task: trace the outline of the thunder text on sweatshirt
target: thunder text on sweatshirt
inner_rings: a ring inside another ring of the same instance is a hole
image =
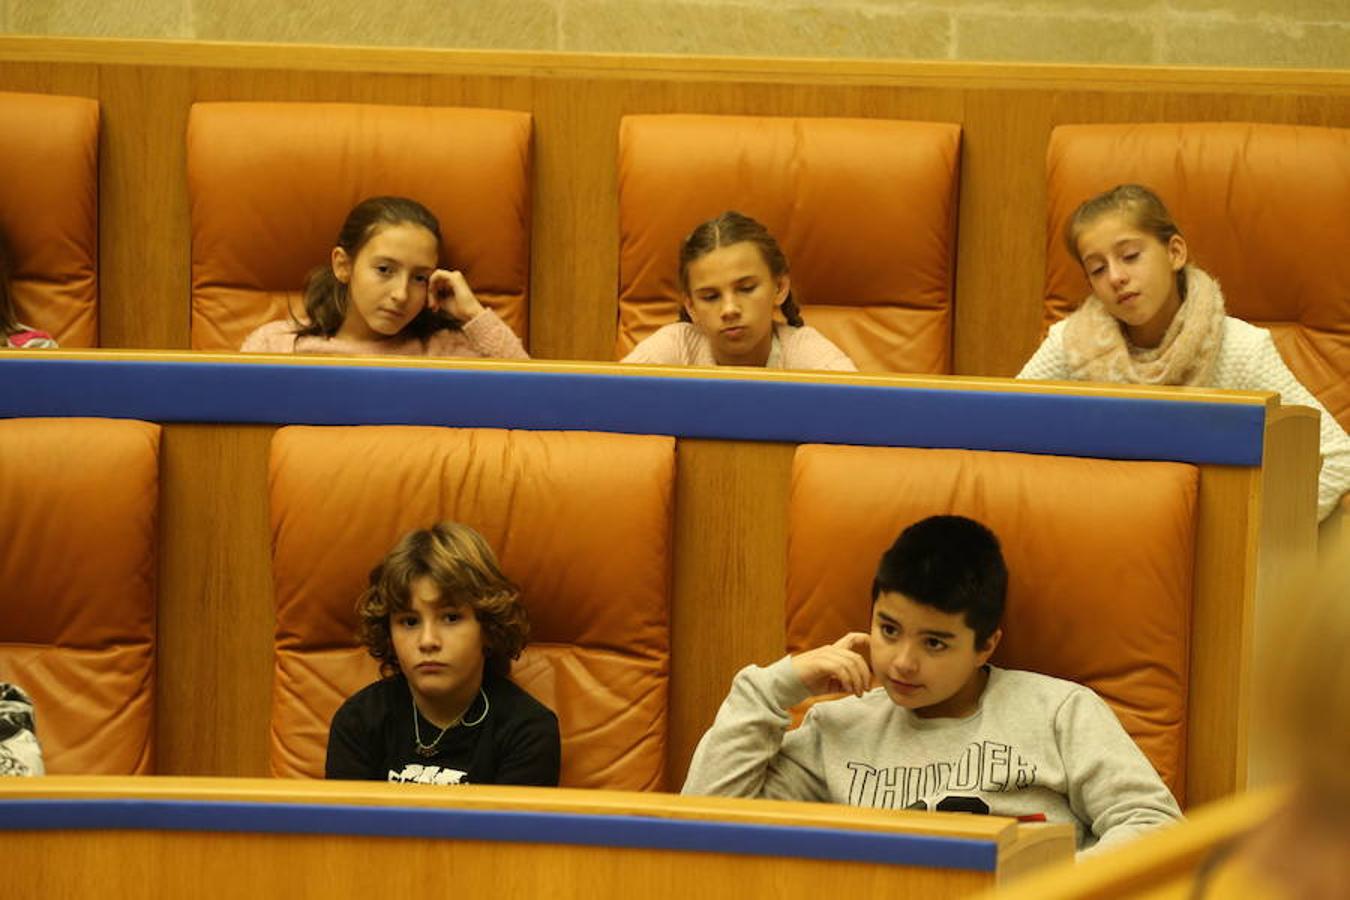
[[[992,667],[976,713],[961,719],[924,719],[893,703],[881,687],[856,697],[818,703],[810,709],[800,727],[789,732],[789,709],[810,696],[787,656],[769,667],[748,666],[739,673],[713,724],[697,748],[682,793],[821,801],[876,808],[973,811],[1013,817],[1043,813],[1047,821],[1074,824],[1080,850],[1104,847],[1182,818],[1175,799],[1104,701],[1083,685],[1034,673]]]

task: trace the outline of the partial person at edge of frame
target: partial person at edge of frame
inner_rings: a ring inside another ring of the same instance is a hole
[[[12,273],[15,267],[15,257],[4,234],[0,231],[0,349],[54,349],[58,347],[57,341],[50,335],[18,321],[12,290]]]

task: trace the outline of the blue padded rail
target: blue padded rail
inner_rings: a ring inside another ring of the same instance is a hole
[[[212,362],[13,358],[0,362],[0,417],[69,416],[129,418],[153,421],[337,425],[390,424],[595,431],[738,440],[1017,451],[1044,454],[1253,466],[1261,463],[1265,408],[1255,404],[907,387],[872,383],[803,382],[546,371]]]
[[[0,830],[152,830],[410,837],[694,851],[772,857],[793,857],[994,872],[998,851],[994,841],[826,828],[607,815],[351,805],[125,799],[39,800],[0,800]]]

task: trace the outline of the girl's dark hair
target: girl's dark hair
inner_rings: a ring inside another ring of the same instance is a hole
[[[735,211],[727,211],[713,219],[701,223],[683,241],[680,248],[678,276],[681,292],[687,296],[689,292],[688,269],[692,263],[716,249],[747,241],[757,246],[774,279],[786,276],[789,271],[787,259],[777,241],[763,224],[748,216]],[[804,325],[800,310],[790,290],[780,309],[788,324],[797,327]],[[680,321],[691,321],[686,309],[682,305],[679,312]]]
[[[388,677],[400,671],[390,632],[391,616],[411,609],[413,581],[429,577],[439,590],[441,605],[462,604],[471,608],[482,628],[486,670],[498,676],[508,675],[512,660],[518,658],[528,639],[529,625],[518,587],[503,574],[487,541],[474,528],[454,522],[443,522],[432,527],[408,533],[370,573],[369,586],[357,600],[358,636],[372,657],[379,662],[382,675]]]
[[[409,224],[425,228],[435,236],[439,247],[442,237],[439,222],[433,213],[417,201],[398,196],[378,196],[364,200],[351,210],[341,228],[336,243],[354,263],[361,249],[383,228],[394,225]],[[304,292],[305,321],[295,319],[295,334],[332,337],[344,322],[348,308],[348,286],[338,280],[330,265],[323,265],[312,270],[307,279]],[[461,328],[462,322],[441,311],[424,309],[404,328],[404,332],[423,341],[439,330]]]
[[[1119,214],[1125,216],[1134,226],[1151,235],[1166,247],[1173,236],[1182,236],[1179,227],[1161,199],[1149,188],[1136,184],[1122,184],[1082,202],[1065,224],[1063,235],[1065,243],[1071,255],[1082,267],[1083,261],[1078,248],[1078,241],[1084,228],[1105,214]],[[1186,298],[1185,266],[1176,272],[1177,287],[1181,300]]]
[[[17,313],[14,307],[11,290],[11,272],[13,264],[13,255],[8,243],[2,231],[0,231],[0,337],[7,336],[18,329]]]

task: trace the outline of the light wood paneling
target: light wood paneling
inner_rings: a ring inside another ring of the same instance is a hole
[[[878,61],[774,60],[252,45],[0,37],[0,89],[62,92],[96,97],[104,103],[103,200],[101,204],[103,343],[117,347],[187,347],[187,202],[182,150],[187,105],[194,100],[310,100],[503,107],[533,112],[536,128],[530,346],[537,359],[612,359],[617,315],[617,129],[626,113],[684,112],[874,117],[961,122],[964,128],[956,289],[955,365],[957,373],[1013,375],[1034,350],[1040,337],[1045,250],[1044,153],[1050,131],[1058,123],[1103,121],[1232,120],[1350,126],[1350,72],[1188,69]]]
[[[105,800],[131,797],[153,801],[184,801],[446,808],[479,811],[531,811],[553,814],[579,814],[703,821],[714,820],[747,825],[786,825],[981,840],[989,840],[1005,851],[1024,841],[1025,824],[1007,818],[850,807],[808,802],[712,797],[687,797],[663,793],[571,788],[546,788],[488,785],[463,785],[450,792],[442,785],[335,782],[313,780],[203,777],[49,776],[39,780],[7,780],[0,783],[0,800],[27,799],[76,800]]]
[[[1319,526],[1319,557],[1330,558],[1343,554],[1350,555],[1350,496],[1347,496]]]
[[[274,617],[267,487],[267,462],[273,426],[165,425],[161,445],[161,538],[158,620],[157,772],[166,774],[268,775],[268,728],[273,668]]]
[[[100,291],[100,343],[104,346],[188,347],[189,330],[189,241],[184,139],[190,95],[185,74],[170,68],[100,66],[98,98],[101,106],[99,287]]]
[[[1195,874],[1203,863],[1226,844],[1268,820],[1286,798],[1281,791],[1261,791],[1238,795],[1199,811],[1186,822],[1157,834],[1144,836],[1126,847],[1082,862],[1059,864],[1037,873],[1012,887],[998,892],[998,900],[1158,900],[1175,897],[1179,900],[1193,896]],[[1228,893],[1210,892],[1216,897],[1232,897]],[[980,894],[981,900],[993,900],[992,895]],[[1252,896],[1269,896],[1256,890]]]
[[[778,857],[748,857],[669,850],[319,835],[241,834],[181,831],[47,832],[8,833],[5,844],[18,861],[6,877],[14,896],[70,900],[92,896],[140,900],[151,886],[156,896],[207,898],[323,898],[422,895],[442,887],[458,895],[490,897],[685,898],[694,895],[711,900],[740,900],[745,897],[816,898],[824,891],[928,900],[966,896],[994,882],[987,873]]]
[[[1064,825],[1025,825],[996,817],[847,809],[830,805],[589,791],[470,786],[451,791],[436,786],[196,779],[47,778],[0,785],[0,801],[24,799],[241,802],[295,806],[326,805],[637,817],[725,823],[728,836],[736,826],[788,826],[985,841],[995,845],[998,862],[992,872],[646,846],[622,847],[321,834],[200,832],[173,830],[10,830],[5,841],[15,858],[6,883],[17,896],[140,898],[151,884],[157,895],[207,897],[359,897],[390,892],[423,893],[452,873],[455,890],[469,896],[662,897],[819,897],[822,892],[843,890],[919,900],[963,896],[1042,865],[1072,858],[1072,829]]]
[[[1250,758],[1255,685],[1266,676],[1256,665],[1257,632],[1263,621],[1277,616],[1298,598],[1291,588],[1309,573],[1316,557],[1316,462],[1319,458],[1316,415],[1300,406],[1269,410],[1262,469],[1202,466],[1191,667],[1191,701],[1188,728],[1188,793],[1194,805],[1209,802],[1262,781]],[[1204,698],[1226,698],[1222,704]]]
[[[1251,707],[1246,676],[1240,663],[1252,649],[1246,624],[1251,596],[1255,589],[1255,543],[1259,527],[1254,499],[1259,496],[1259,472],[1239,467],[1203,466],[1201,470],[1196,548],[1195,591],[1192,615],[1191,677],[1187,740],[1187,789],[1191,802],[1198,805],[1242,788],[1241,772],[1245,769],[1245,721]],[[1224,698],[1220,703],[1209,702],[1206,698]]]
[[[0,89],[5,91],[64,94],[79,96],[98,97],[100,69],[95,65],[74,65],[53,63],[44,61],[10,62],[7,54],[0,49]]]
[[[813,900],[826,891],[917,900],[963,897],[1027,873],[1010,865],[1006,877],[971,871],[778,857],[743,857],[682,851],[317,835],[276,835],[143,831],[100,833],[95,837],[76,832],[29,832],[7,837],[7,845],[23,859],[12,880],[17,896],[38,896],[59,900],[91,897],[140,899],[151,885],[155,896],[290,898],[368,897],[382,890],[417,894],[454,872],[455,889],[480,895],[509,897],[718,898],[733,900],[756,896]],[[1055,861],[1063,861],[1062,847],[1072,840],[1066,837],[1055,842]],[[371,865],[371,859],[396,859],[396,865]],[[1049,860],[1037,859],[1029,871],[1036,871]]]
[[[1041,340],[1045,248],[1044,221],[1046,191],[1043,170],[1054,95],[1036,94],[1013,99],[1006,90],[966,91],[960,194],[953,361],[957,373],[1013,375]],[[983,121],[987,127],[971,128],[972,121]]]
[[[698,740],[710,726],[736,672],[749,663],[765,665],[786,653],[785,610],[787,502],[794,445],[680,440],[677,451],[674,608],[672,614],[672,685],[667,779],[670,790],[679,790]]]
[[[532,353],[539,358],[612,360],[617,326],[618,257],[617,145],[618,120],[624,109],[624,96],[584,78],[568,83],[548,81],[536,85],[535,126],[535,181],[531,286],[531,325]]]
[[[1306,407],[1285,407],[1272,413],[1266,430],[1260,511],[1261,525],[1258,539],[1254,612],[1250,618],[1252,634],[1246,645],[1251,648],[1250,682],[1254,706],[1253,716],[1258,715],[1261,697],[1257,687],[1271,684],[1284,664],[1285,648],[1271,646],[1270,637],[1302,612],[1307,590],[1317,564],[1318,548],[1317,502],[1318,490],[1317,463],[1321,459],[1318,412]],[[1267,755],[1273,752],[1269,741],[1251,740],[1246,769],[1248,785],[1266,785],[1288,770]],[[1249,726],[1249,735],[1261,734],[1259,718]]]

